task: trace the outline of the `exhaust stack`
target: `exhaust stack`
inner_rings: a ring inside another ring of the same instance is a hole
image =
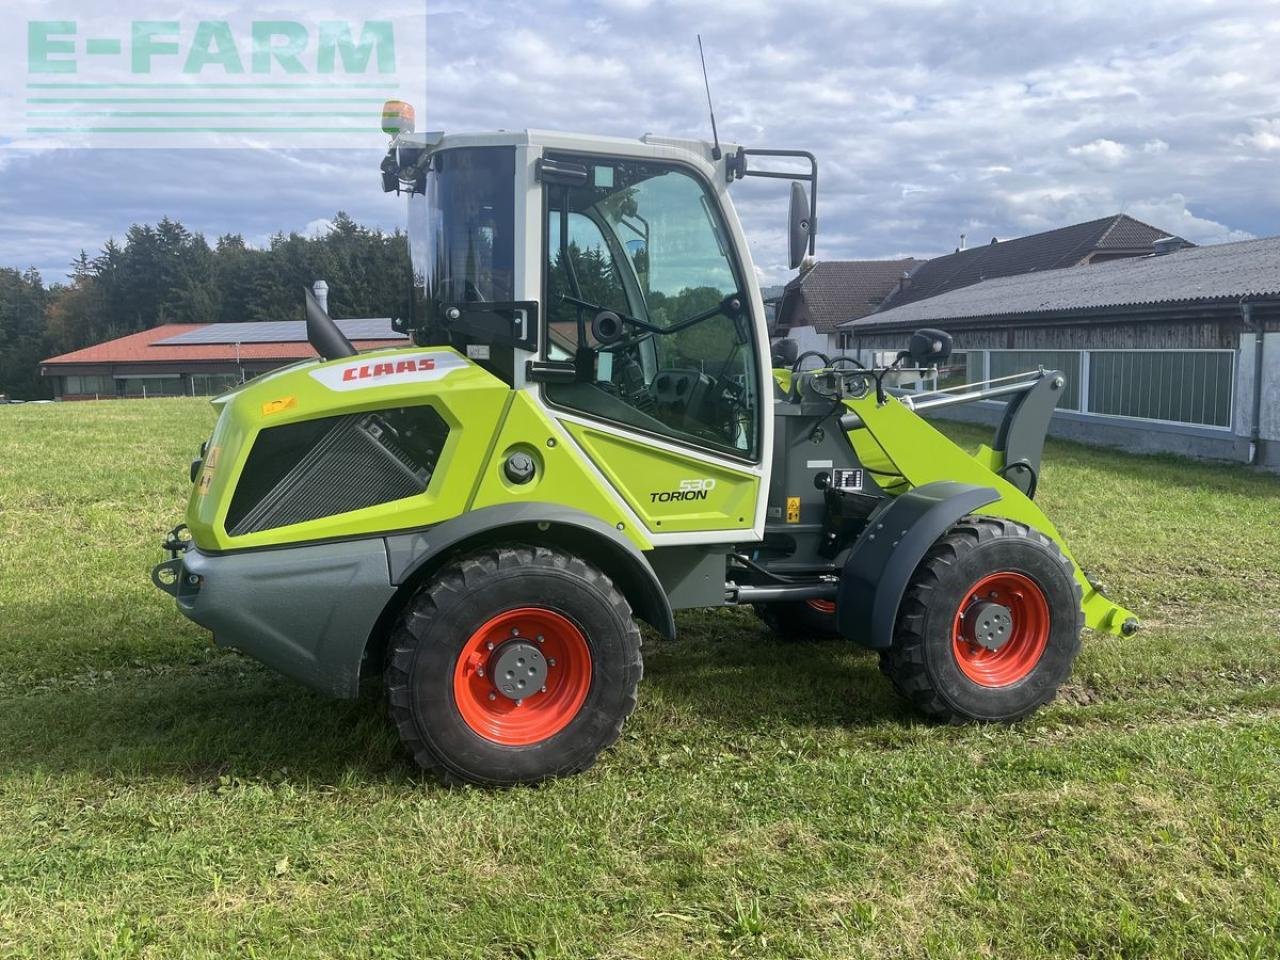
[[[308,341],[321,357],[326,360],[342,359],[356,355],[358,351],[342,332],[311,289],[305,289],[306,307],[306,327]],[[322,292],[327,296],[327,283]]]

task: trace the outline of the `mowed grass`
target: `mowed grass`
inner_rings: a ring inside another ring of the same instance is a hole
[[[1280,478],[1260,472],[1049,443],[1040,499],[1082,560],[1148,627],[1129,640],[1088,634],[1073,680],[1056,705],[1016,728],[945,728],[922,722],[893,697],[873,658],[843,643],[780,646],[743,611],[681,614],[682,640],[667,644],[647,633],[641,703],[619,743],[586,775],[537,788],[495,792],[443,789],[410,767],[386,726],[375,686],[356,702],[330,702],[210,644],[147,580],[164,532],[182,517],[188,462],[213,422],[203,401],[153,401],[0,408],[0,956],[872,957],[1271,957],[1280,952]],[[983,434],[954,427],[967,444]]]

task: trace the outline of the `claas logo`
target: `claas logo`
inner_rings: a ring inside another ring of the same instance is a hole
[[[385,362],[345,368],[341,379],[345,382],[378,378],[411,372],[430,371],[435,369],[436,364],[433,358],[402,359],[395,362]]]

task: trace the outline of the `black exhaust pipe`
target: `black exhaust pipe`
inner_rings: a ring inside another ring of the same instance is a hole
[[[337,325],[321,306],[311,289],[304,287],[306,302],[306,328],[308,341],[321,357],[326,360],[342,359],[357,355],[358,351],[345,336]]]

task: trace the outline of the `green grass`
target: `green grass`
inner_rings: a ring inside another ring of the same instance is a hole
[[[1148,624],[1134,639],[1088,636],[1073,680],[1057,704],[1017,728],[943,728],[922,722],[895,700],[870,657],[842,643],[776,646],[753,617],[736,611],[682,614],[680,643],[647,640],[641,703],[618,745],[588,774],[535,789],[447,791],[409,768],[385,725],[375,688],[355,702],[330,702],[210,644],[147,580],[164,532],[181,517],[187,464],[213,419],[201,401],[146,401],[0,409],[0,956],[862,957],[1266,957],[1280,952],[1280,480],[1250,470],[1049,444],[1040,498],[1085,565]]]

